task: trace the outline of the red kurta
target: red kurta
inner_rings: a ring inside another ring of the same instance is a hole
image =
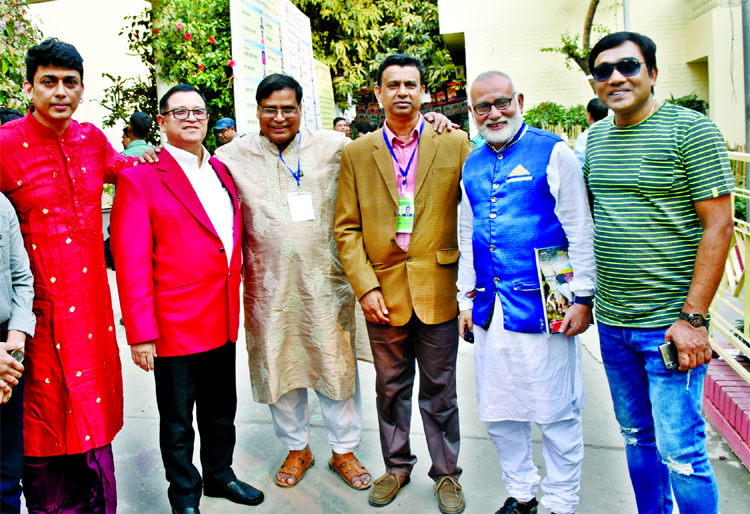
[[[103,251],[101,199],[104,182],[114,182],[118,172],[131,166],[134,160],[117,153],[100,130],[90,124],[73,122],[60,138],[30,115],[0,127],[0,188],[17,210],[26,249],[30,258],[35,290],[34,311],[37,317],[36,335],[26,342],[24,426],[24,451],[27,456],[49,456],[81,453],[109,444],[123,425],[123,392],[121,367]]]

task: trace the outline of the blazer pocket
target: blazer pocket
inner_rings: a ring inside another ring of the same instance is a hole
[[[454,249],[437,249],[436,254],[438,264],[445,266],[452,265],[457,263],[460,255],[460,250],[456,248]]]
[[[183,284],[162,289],[158,292],[164,293],[178,291],[185,289],[191,288],[196,286],[199,284],[196,282],[191,282],[189,283]]]

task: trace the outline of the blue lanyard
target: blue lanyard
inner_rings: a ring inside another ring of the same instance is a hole
[[[421,124],[417,141],[417,144],[409,160],[405,171],[403,168],[402,168],[398,160],[390,143],[386,134],[385,128],[383,128],[383,133],[386,144],[393,158],[396,162],[400,172],[403,178],[402,181],[402,186],[406,186],[406,180],[414,157],[418,149],[419,143],[424,126],[425,121],[424,118]]]
[[[301,188],[300,183],[300,177],[302,176],[300,168],[301,143],[301,133],[302,132],[298,131],[299,138],[298,143],[299,148],[298,151],[298,157],[297,170],[296,174],[286,163],[282,155],[282,151],[280,149],[279,154],[280,160],[281,160],[295,179],[298,185],[298,190]]]

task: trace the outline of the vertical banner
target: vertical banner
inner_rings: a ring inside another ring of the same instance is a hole
[[[230,17],[232,37],[232,55],[235,62],[234,73],[234,89],[237,130],[242,133],[257,131],[260,127],[256,115],[257,106],[255,97],[258,85],[267,75],[275,73],[286,73],[297,79],[303,87],[303,115],[302,126],[315,129],[320,127],[320,118],[318,111],[315,78],[315,67],[312,50],[312,37],[309,19],[288,0],[230,0]]]
[[[286,34],[285,61],[289,64],[286,73],[294,77],[303,87],[303,117],[302,126],[312,129],[320,128],[319,108],[317,104],[315,65],[313,56],[311,27],[309,18],[289,1],[285,0],[286,6]]]
[[[331,77],[331,69],[323,63],[315,60],[316,78],[316,82],[318,98],[318,104],[320,112],[320,119],[322,128],[329,129],[333,129],[333,121],[336,115],[333,87]]]

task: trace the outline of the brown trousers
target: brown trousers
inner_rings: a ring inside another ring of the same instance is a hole
[[[387,472],[405,476],[409,476],[418,459],[411,451],[409,437],[412,408],[412,393],[415,375],[415,360],[418,365],[420,374],[419,406],[432,463],[428,475],[434,479],[448,475],[460,476],[461,470],[457,465],[460,442],[459,420],[456,390],[456,362],[458,346],[458,327],[457,318],[441,324],[426,325],[413,313],[409,322],[403,326],[380,325],[367,322],[367,326],[376,373],[377,408],[382,450]]]

